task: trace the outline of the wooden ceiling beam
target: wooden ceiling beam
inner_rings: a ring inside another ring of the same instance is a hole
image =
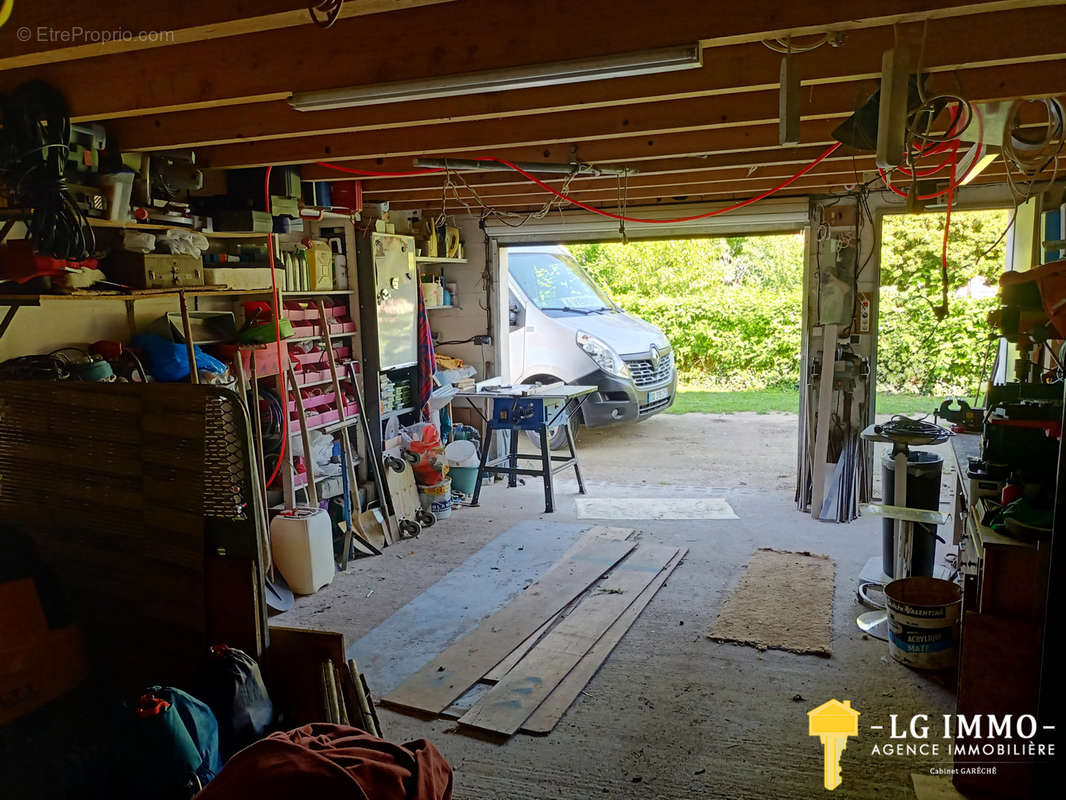
[[[781,181],[797,172],[801,167],[786,166],[769,168],[750,175],[745,168],[711,173],[698,171],[660,175],[630,177],[627,184],[629,193],[657,188],[660,192],[674,187],[680,190],[691,185],[727,184],[740,186],[754,182],[772,180]],[[414,191],[392,190],[377,188],[364,192],[364,197],[371,201],[426,201],[441,198],[442,187]],[[842,181],[849,177],[854,181],[856,174],[874,168],[874,159],[868,156],[856,160],[854,170],[850,159],[821,164],[807,175],[835,175]],[[496,199],[526,195],[534,185],[517,174],[518,183],[487,187],[468,184],[484,199]],[[567,193],[576,196],[586,193],[618,192],[619,187],[617,178],[600,178],[590,182],[572,182]],[[544,182],[562,192],[565,181],[556,179]],[[452,185],[465,186],[461,181]]]
[[[644,76],[515,91],[316,112],[297,112],[284,101],[267,102],[235,114],[232,108],[213,108],[113,120],[107,128],[125,150],[177,149],[321,134],[339,134],[438,124],[494,120],[504,117],[593,109],[613,106],[710,97],[777,88],[781,56],[764,47],[747,44],[705,50],[703,68],[655,76]],[[998,66],[1029,60],[1046,60],[1066,57],[1066,44],[1043,33],[1058,24],[1062,8],[1035,8],[932,21],[926,39],[937,43],[923,58],[923,69],[934,73],[986,64]],[[795,57],[806,86],[878,78],[882,51],[893,44],[895,34],[891,26],[854,31],[841,48],[825,47]],[[901,33],[919,47],[923,26],[908,26]],[[1015,34],[1005,38],[1002,31],[1011,30]]]
[[[750,156],[734,155],[699,158],[666,159],[650,162],[651,166],[632,174],[629,182],[665,176],[681,176],[697,173],[713,176],[726,173],[752,174],[770,169],[797,169],[816,158],[824,151],[824,147],[783,148],[779,153],[755,153]],[[446,178],[442,173],[409,178],[378,178],[364,181],[363,196],[387,196],[422,191],[439,192]],[[498,171],[454,170],[470,186],[492,188],[528,184],[528,179],[508,170]],[[587,185],[597,181],[614,183],[614,177],[583,174],[574,179],[574,185]],[[851,162],[850,150],[841,148],[822,163]],[[550,183],[562,180],[561,176],[542,174],[538,176]],[[331,179],[338,176],[333,173]]]
[[[757,126],[777,125],[778,97],[777,89],[738,95],[721,96],[712,100],[694,99],[486,121],[476,124],[458,124],[225,145],[198,150],[198,158],[204,165],[215,168],[308,163],[323,160],[490,152],[494,149],[581,142],[704,131],[711,137],[731,131],[743,133]],[[1057,93],[1066,85],[1066,59],[1054,62],[974,69],[934,76],[932,91],[956,91],[957,80],[968,100],[981,101]],[[803,119],[808,122],[820,120],[844,120],[878,88],[872,80],[816,86],[804,91]]]
[[[650,190],[629,194],[630,205],[646,205],[705,201],[744,200],[773,187],[777,182],[768,180],[762,183],[757,182],[739,187],[723,187],[718,184],[689,186],[689,191],[676,193]],[[844,192],[847,183],[833,179],[833,176],[821,177],[803,177],[773,197],[781,197]],[[505,198],[491,204],[495,208],[510,210],[535,209],[542,207],[552,196],[546,192],[539,192]],[[585,204],[617,213],[617,194],[604,192],[599,194],[588,194],[577,197]],[[423,210],[437,212],[441,209],[440,198],[434,201],[401,200],[390,203],[390,207],[397,210]],[[1004,173],[990,170],[976,178],[971,184],[1004,183]],[[452,214],[465,213],[466,209],[453,198],[448,198],[447,211]],[[472,195],[463,196],[472,209],[478,205]],[[570,204],[564,203],[562,209],[573,208]]]
[[[644,196],[648,194],[687,194],[690,190],[716,185],[743,191],[746,186],[765,188],[767,183],[774,185],[794,175],[800,169],[794,165],[765,168],[753,174],[743,169],[710,173],[697,171],[678,174],[631,177],[625,187],[628,196]],[[875,174],[876,164],[873,155],[823,162],[805,174],[804,179],[816,177],[830,179],[842,185],[860,183]],[[592,194],[619,194],[618,180],[601,178],[585,183],[571,182],[569,189],[564,189],[564,181],[556,179],[544,181],[553,188],[579,198]],[[494,202],[528,194],[532,191],[549,194],[520,176],[516,176],[522,183],[491,187],[469,186],[484,200]],[[403,191],[375,189],[365,195],[370,201],[407,202],[426,202],[438,200],[442,197],[442,186],[432,190]],[[918,168],[939,165],[943,159],[939,156],[919,163]],[[984,172],[990,175],[1002,170],[1002,163],[995,162]],[[468,192],[467,184],[455,183],[459,192]],[[937,180],[946,180],[947,169],[937,175]],[[897,173],[896,181],[904,185],[906,180]]]
[[[805,164],[817,157],[824,150],[824,146],[801,145],[796,147],[778,148],[773,151],[758,151],[746,154],[703,155],[674,158],[665,157],[642,165],[639,174],[654,174],[660,171],[683,171],[691,169],[726,169],[738,166],[758,167],[782,164]],[[395,187],[399,189],[439,188],[443,180],[441,173],[407,177],[363,177],[365,191],[374,191],[378,185]],[[463,170],[463,175],[474,185],[489,185],[506,184],[525,180],[509,172],[503,171],[486,172],[475,170]],[[411,170],[411,159],[396,158],[378,160],[345,162],[345,165],[368,170],[397,171]],[[301,167],[301,178],[306,181],[339,180],[357,177],[338,172],[332,169],[311,164]],[[842,159],[849,152],[843,147],[839,152]]]
[[[219,2],[215,0],[183,0],[179,3],[147,3],[142,0],[112,0],[106,3],[72,4],[66,0],[35,0],[17,3],[8,25],[0,33],[6,55],[0,58],[0,70],[14,69],[183,44],[217,40],[221,38],[303,26],[314,26],[308,11],[308,0],[254,0],[250,2]],[[453,1],[449,0],[360,0],[341,5],[339,20]],[[26,40],[17,32],[22,29],[32,32]]]
[[[0,92],[31,78],[44,80],[66,94],[73,117],[101,119],[277,98],[291,91],[353,86],[621,53],[702,41],[710,46],[756,41],[776,33],[886,25],[898,20],[967,15],[1054,4],[1051,0],[857,0],[844,4],[781,3],[777,0],[749,0],[743,3],[709,3],[704,0],[674,0],[667,13],[656,13],[652,25],[645,0],[545,0],[534,5],[516,0],[465,0],[459,3],[428,6],[374,17],[373,27],[358,19],[341,20],[327,32],[307,26],[267,31],[219,41],[197,42],[0,72]]]

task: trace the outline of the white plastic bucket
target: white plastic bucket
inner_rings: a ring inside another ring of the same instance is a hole
[[[479,455],[476,443],[468,440],[458,440],[452,442],[445,447],[445,456],[450,467],[477,467],[479,464]]]
[[[931,670],[951,670],[956,664],[956,648],[962,600],[962,589],[951,581],[927,577],[910,577],[892,581],[884,588],[887,604],[890,655],[899,662],[916,669]]]

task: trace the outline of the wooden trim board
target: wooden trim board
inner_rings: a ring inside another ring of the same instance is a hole
[[[683,548],[672,558],[662,570],[553,690],[521,727],[522,732],[533,734],[547,734],[552,730],[596,673],[632,625],[658,592],[687,553],[687,548]]]
[[[538,581],[509,603],[486,619],[475,629],[458,640],[381,700],[382,704],[435,714],[440,713],[535,632],[538,628],[629,553],[637,545],[624,541],[605,541],[594,529],[580,539],[569,555],[557,563]]]
[[[642,545],[625,560],[615,566],[603,584],[581,601],[577,608],[554,628],[509,672],[458,721],[460,725],[506,735],[514,734],[527,719],[639,595],[677,554],[677,548],[655,545]]]

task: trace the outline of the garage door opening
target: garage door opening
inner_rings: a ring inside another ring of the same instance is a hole
[[[514,247],[508,248],[511,380],[592,378],[605,387],[589,417],[590,427],[647,419],[658,413],[796,412],[803,261],[803,234],[776,235]],[[677,393],[669,391],[675,373]]]
[[[571,426],[578,440],[587,479],[600,484],[702,485],[724,489],[748,486],[790,492],[795,453],[801,325],[804,234],[792,233],[759,236],[711,237],[632,242],[601,242],[503,247],[500,252],[508,274],[509,381],[596,385]],[[566,450],[566,431],[561,426],[553,429],[552,447]],[[522,452],[538,452],[537,441],[522,441]]]
[[[942,276],[941,261],[946,214],[938,213],[915,215],[887,215],[883,218],[877,354],[878,414],[930,415],[945,397],[967,398],[972,406],[993,363],[995,340],[989,337],[988,315],[997,305],[997,280],[1004,267],[1010,212],[1006,210],[952,212],[947,252],[947,284]]]

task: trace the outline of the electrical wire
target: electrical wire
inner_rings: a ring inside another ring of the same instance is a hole
[[[431,168],[423,168],[404,171],[382,171],[368,170],[346,167],[329,162],[317,161],[315,165],[341,172],[367,177],[409,177],[442,173],[450,171],[446,168],[441,167]]]
[[[1048,97],[1037,100],[1017,100],[1009,107],[1002,139],[1002,153],[1007,169],[1008,184],[1017,203],[1023,202],[1051,185],[1058,176],[1058,159],[1066,142],[1065,120],[1066,114],[1060,101],[1055,98]],[[1028,129],[1021,129],[1020,111],[1028,103],[1042,103],[1046,110],[1047,122],[1038,138],[1032,138],[1026,135]],[[1036,185],[1042,175],[1050,166],[1053,170],[1045,185],[1037,189]],[[1026,185],[1024,190],[1020,190],[1015,173],[1019,173]]]
[[[827,43],[833,43],[835,34],[828,32],[821,34],[814,34],[815,40],[807,44],[796,45],[790,36],[785,38],[777,37],[767,40],[761,40],[763,45],[774,52],[787,55],[803,54],[817,49]]]
[[[271,278],[271,304],[273,309],[279,376],[280,384],[285,385],[286,376],[283,371],[285,360],[282,355],[281,332],[281,312],[276,278],[275,261],[275,235],[272,231],[267,234],[268,248],[268,262]],[[265,483],[264,490],[273,483],[277,476],[286,454],[289,436],[288,430],[289,416],[285,412],[281,446],[277,461],[272,472]],[[265,169],[264,186],[265,210],[270,215],[271,207],[270,182],[272,167],[268,165]],[[253,375],[251,379],[256,380],[257,376]]]
[[[342,9],[344,0],[321,0],[317,4],[309,5],[308,11],[313,22],[320,27],[326,29],[331,28],[338,18]]]
[[[705,219],[740,209],[753,204],[782,190],[809,172],[843,145],[837,141],[810,163],[788,178],[771,188],[752,197],[723,208],[701,214],[667,219],[656,219],[633,217],[623,214],[618,214],[588,205],[567,194],[556,189],[516,164],[506,159],[490,156],[477,157],[471,160],[486,163],[495,163],[505,166],[561,200],[598,215],[621,221],[646,224],[674,224]],[[349,173],[385,177],[396,177],[447,172],[450,178],[457,173],[446,168],[435,168],[404,172],[377,172],[347,168],[328,162],[314,162],[319,166]],[[474,190],[460,177],[458,178],[482,205],[483,213],[501,218],[505,216],[522,216],[512,212],[501,212],[483,203]],[[547,215],[552,208],[551,202],[535,214]],[[568,182],[577,176],[573,171],[568,177]],[[465,202],[458,200],[465,206]]]
[[[18,205],[31,210],[26,227],[38,253],[68,260],[79,261],[88,258],[96,248],[94,234],[81,210],[70,194],[64,172],[70,148],[71,124],[65,99],[61,93],[42,81],[36,80],[19,85],[2,103],[2,130],[0,134],[0,168],[7,173]]]

